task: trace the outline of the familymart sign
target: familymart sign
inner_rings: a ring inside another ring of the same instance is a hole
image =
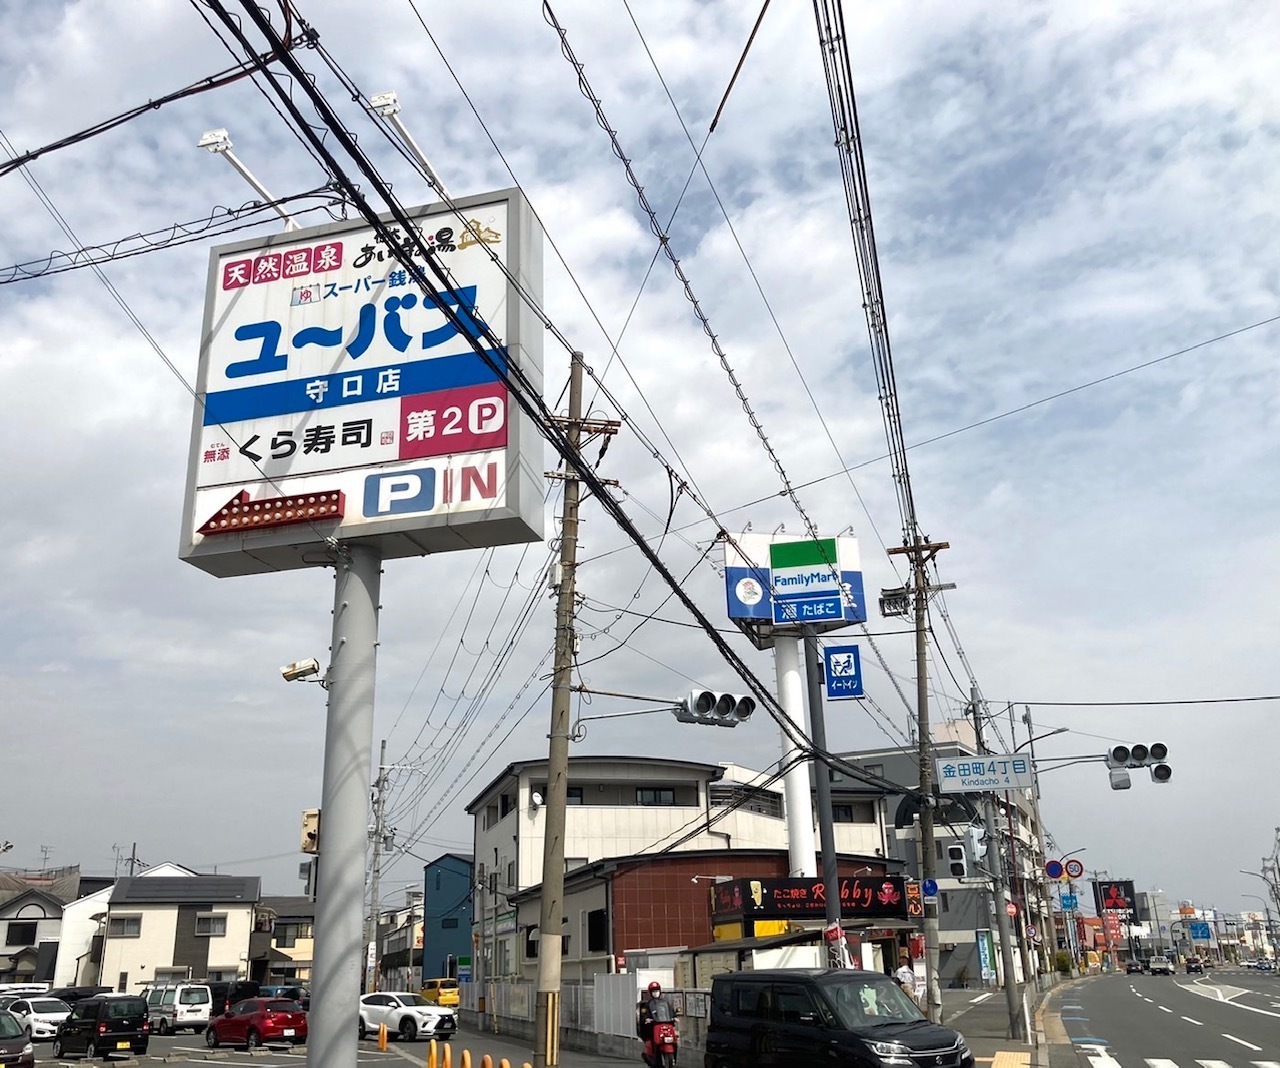
[[[865,619],[865,608],[860,604],[861,588],[856,589],[843,576],[849,572],[861,572],[855,540],[829,538],[812,541],[775,542],[769,546],[770,580],[773,591],[773,624],[790,626],[837,621],[857,621]]]

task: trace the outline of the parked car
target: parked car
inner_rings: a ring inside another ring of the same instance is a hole
[[[214,1013],[214,996],[209,984],[184,982],[147,987],[144,992],[152,1026],[158,1034],[166,1035],[189,1029],[198,1034],[204,1031]]]
[[[57,1025],[70,1013],[70,1006],[61,1000],[43,997],[21,998],[8,1007],[8,1011],[17,1018],[27,1036],[33,1040],[52,1039],[56,1033]]]
[[[1185,961],[1185,969],[1187,974],[1197,973],[1204,974],[1204,968],[1200,959],[1196,957],[1188,957]]]
[[[147,1054],[151,1030],[147,1001],[139,995],[119,994],[101,994],[79,1000],[72,1006],[70,1014],[58,1027],[51,1051],[55,1058],[78,1054],[90,1059],[101,1057],[105,1060],[110,1053],[121,1052],[137,1055]]]
[[[1134,958],[1127,961],[1125,970],[1127,974],[1142,974],[1144,970],[1143,963],[1141,959]]]
[[[9,1013],[0,1011],[0,1059],[7,1067],[20,1068],[34,1068],[35,1064],[34,1046],[32,1041],[16,1018]]]
[[[454,1009],[432,1004],[419,994],[410,992],[379,992],[362,995],[359,1006],[359,1036],[362,1040],[370,1032],[376,1032],[383,1023],[390,1033],[410,1042],[418,1037],[448,1039],[457,1031],[457,1015]]]
[[[266,1044],[286,1044],[298,1045],[306,1042],[308,1030],[306,1013],[298,1002],[286,999],[250,998],[239,1002],[227,1012],[212,1019],[205,1033],[206,1044],[211,1049],[223,1044],[241,1045],[250,1050]]]
[[[705,1063],[722,1068],[754,1068],[766,1043],[784,1056],[779,1063],[820,1064],[835,1068],[882,1064],[920,1065],[925,1063],[961,1068],[974,1068],[974,1057],[960,1033],[948,1027],[931,1023],[892,977],[877,972],[846,969],[769,969],[715,975],[712,979],[710,1012],[705,1037]]]
[[[255,996],[263,998],[269,998],[290,1000],[298,1002],[305,1011],[309,1011],[310,993],[306,986],[296,985],[267,985],[261,987]]]
[[[420,991],[421,995],[428,1001],[442,1006],[457,1008],[460,1003],[460,996],[458,983],[456,979],[448,977],[432,978],[425,980]]]
[[[262,996],[260,984],[251,980],[217,981],[203,980],[202,982],[209,987],[213,998],[211,1016],[217,1016],[223,1014],[241,1001]]]
[[[5,995],[0,995],[0,1010],[6,1010],[15,1002],[22,999],[24,995],[14,994],[9,994]]]
[[[69,987],[53,988],[45,992],[45,996],[58,999],[72,1005],[85,998],[100,994],[112,993],[114,988],[103,986],[67,986]]]
[[[1169,958],[1162,956],[1154,956],[1149,959],[1149,970],[1152,975],[1158,974],[1173,975],[1173,966]]]

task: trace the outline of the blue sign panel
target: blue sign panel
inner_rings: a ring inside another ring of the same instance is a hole
[[[1071,912],[1078,908],[1078,895],[1074,894],[1062,894],[1060,898],[1063,910]]]
[[[828,700],[856,699],[864,696],[863,684],[860,669],[860,659],[858,645],[836,647],[832,646],[824,646],[824,675]]]
[[[1211,941],[1210,923],[1201,921],[1191,921],[1188,925],[1190,935],[1193,940],[1206,941]]]
[[[938,885],[935,879],[923,879],[921,886],[923,895],[927,897],[935,897],[938,893]]]

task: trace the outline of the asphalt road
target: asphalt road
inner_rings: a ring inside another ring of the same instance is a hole
[[[146,1056],[134,1061],[123,1055],[114,1055],[107,1061],[88,1062],[70,1057],[59,1060],[53,1057],[50,1042],[35,1042],[36,1065],[80,1064],[86,1066],[139,1064],[145,1066],[155,1063],[152,1059],[167,1057],[177,1059],[189,1054],[193,1060],[203,1060],[208,1051],[203,1035],[185,1032],[172,1036],[152,1035]],[[207,1062],[222,1068],[301,1068],[305,1063],[307,1049],[305,1045],[269,1047],[250,1056],[245,1050],[221,1046],[217,1061]],[[378,1051],[376,1041],[369,1040],[359,1043],[358,1064],[367,1068],[397,1068],[408,1060],[420,1068],[426,1061],[429,1043],[423,1040],[409,1043],[391,1041],[386,1052]],[[454,1050],[454,1065],[459,1064],[460,1047]]]
[[[1243,968],[1223,968],[1201,975],[1104,975],[1082,981],[1063,994],[1057,1009],[1083,1068],[1280,1068],[1280,979],[1273,973],[1256,973]]]

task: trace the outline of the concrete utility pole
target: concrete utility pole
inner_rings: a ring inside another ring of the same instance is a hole
[[[372,945],[372,968],[366,966],[365,989],[369,991],[378,990],[380,973],[379,910],[380,871],[384,834],[384,817],[386,774],[386,739],[381,742],[377,776],[374,785],[374,822],[372,836],[373,851],[370,880],[370,912],[366,930],[366,946]]]
[[[1004,984],[1009,1023],[1009,1038],[1020,1041],[1025,1039],[1022,1016],[1015,977],[1012,932],[1007,908],[1008,900],[1000,844],[996,827],[993,793],[983,792],[983,810],[987,849],[987,861],[988,871],[993,883],[993,894],[1004,974]],[[983,714],[976,688],[971,688],[971,706],[974,724],[976,745],[979,755],[985,752],[982,729]]]
[[[1052,976],[1056,967],[1056,942],[1045,865],[1048,858],[1045,832],[1040,811],[1040,792],[1038,769],[1036,763],[1034,744],[1035,739],[1030,706],[1026,704],[1022,719],[1027,728],[1029,756],[1033,777],[1032,800],[1032,814],[1035,822],[1039,855],[1036,879],[1039,890],[1040,911],[1038,921],[1046,958],[1045,966]]]
[[[925,567],[939,551],[949,547],[947,542],[932,543],[916,534],[914,545],[890,548],[888,553],[910,555],[913,571],[916,648],[918,760],[920,801],[919,840],[920,880],[935,879],[937,871],[934,840],[933,754],[930,727],[927,658],[927,607],[930,588]],[[925,943],[926,1013],[933,1022],[942,1022],[941,993],[938,976],[939,960],[939,923],[937,903],[925,901],[924,905],[923,932]],[[935,589],[954,588],[949,584]]]
[[[559,1042],[565,834],[568,778],[568,752],[571,706],[571,672],[575,640],[574,605],[578,525],[579,482],[571,468],[566,463],[560,549],[560,570],[557,606],[545,816],[545,830],[538,949],[538,972],[535,1017],[534,1068],[546,1068],[559,1063]],[[569,443],[576,453],[581,443],[583,366],[581,352],[571,354],[567,433]]]
[[[814,878],[817,873],[813,810],[810,792],[808,770],[812,762],[800,759],[800,748],[782,731],[783,763],[787,768],[783,775],[790,878]],[[789,721],[804,733],[804,688],[801,681],[801,639],[791,634],[779,633],[774,638],[775,669],[779,702]]]

